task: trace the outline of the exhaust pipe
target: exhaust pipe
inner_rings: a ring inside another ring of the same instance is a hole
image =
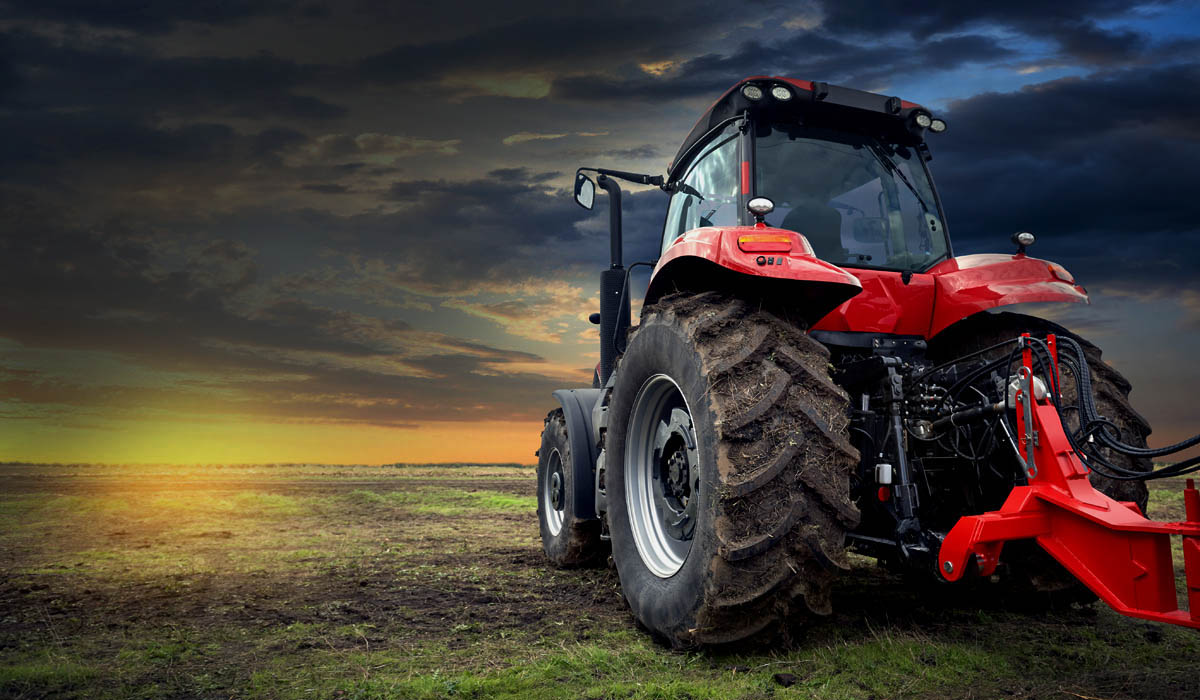
[[[630,301],[628,291],[628,275],[623,265],[621,193],[619,184],[612,178],[600,173],[596,183],[609,194],[610,226],[610,268],[601,271],[600,288],[600,378],[601,386],[605,385],[610,377],[619,348],[617,343],[624,338],[631,323]]]

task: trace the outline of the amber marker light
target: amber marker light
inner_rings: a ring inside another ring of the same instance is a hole
[[[1071,274],[1061,265],[1056,263],[1048,263],[1047,267],[1052,275],[1062,281],[1069,283],[1074,284],[1075,280]]]
[[[793,240],[790,236],[778,234],[747,234],[738,237],[738,248],[744,252],[783,252],[790,251],[794,244]]]

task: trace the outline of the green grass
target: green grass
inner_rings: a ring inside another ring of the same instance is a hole
[[[98,669],[57,658],[45,653],[42,660],[32,659],[24,663],[6,664],[0,668],[0,688],[7,691],[36,692],[59,688],[83,687],[100,674]]]
[[[537,505],[535,496],[521,496],[489,491],[464,492],[459,490],[438,487],[426,488],[411,492],[391,492],[384,494],[358,489],[344,497],[354,504],[370,506],[394,506],[410,509],[417,514],[451,516],[460,516],[472,512],[536,512]]]
[[[1183,489],[1166,489],[1152,488],[1149,492],[1149,515],[1152,519],[1170,521],[1184,520]]]
[[[128,513],[132,505],[128,500],[86,496],[47,494],[34,495],[16,495],[0,499],[0,517],[9,518],[15,521],[26,520],[40,521],[65,517],[77,518],[83,516],[102,516],[112,514]]]
[[[1200,634],[1124,618],[1104,609],[1033,615],[1011,612],[986,600],[956,608],[916,593],[860,556],[835,593],[835,617],[797,631],[794,644],[679,654],[663,648],[637,629],[621,600],[616,575],[607,569],[552,570],[541,559],[531,469],[511,466],[401,466],[352,468],[317,465],[190,467],[0,467],[0,696],[116,698],[201,697],[226,698],[852,698],[1192,698],[1200,696],[1194,661],[1200,657]],[[1152,494],[1152,516],[1163,521],[1182,517],[1182,502],[1176,491]],[[775,673],[795,677],[791,688],[776,683]]]

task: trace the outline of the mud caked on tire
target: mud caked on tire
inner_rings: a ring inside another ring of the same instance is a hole
[[[1056,323],[1020,313],[978,313],[952,326],[931,341],[929,350],[931,361],[941,362],[1003,342],[1027,332],[1042,339],[1048,334],[1072,338],[1082,346],[1088,362],[1097,412],[1117,425],[1122,443],[1145,448],[1151,429],[1147,422],[1132,406],[1129,399],[1131,383],[1103,360],[1100,348]],[[1050,604],[1095,601],[1095,596],[1033,542],[1021,541],[1007,544],[1001,557],[1011,571],[1009,584],[1019,593],[1031,595],[1030,603]],[[1092,471],[1089,478],[1094,487],[1116,500],[1134,502],[1145,514],[1148,503],[1148,491],[1145,482],[1112,480]],[[1135,458],[1103,448],[1100,454],[1107,460],[1126,469],[1145,471],[1151,467],[1148,458]],[[1075,376],[1064,370],[1061,374],[1061,391],[1065,404],[1073,405],[1078,401]],[[1011,346],[984,354],[989,360],[1008,354],[1013,350]],[[1072,412],[1067,415],[1067,427],[1078,430],[1078,412]]]
[[[575,482],[565,418],[561,408],[550,412],[545,420],[541,444],[538,452],[537,483],[539,527],[544,551],[551,563],[560,567],[572,567],[592,564],[602,559],[606,549],[600,539],[600,521],[580,519],[574,512],[573,497]]]
[[[613,556],[625,597],[638,621],[676,648],[736,641],[802,618],[808,613],[829,614],[831,573],[847,567],[843,535],[858,523],[859,513],[850,498],[849,477],[859,458],[847,439],[848,397],[829,377],[828,351],[793,324],[740,300],[714,293],[668,296],[646,309],[618,365],[606,441],[606,482]]]

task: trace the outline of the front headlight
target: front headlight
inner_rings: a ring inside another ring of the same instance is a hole
[[[741,89],[743,95],[748,99],[752,101],[758,101],[762,99],[763,95],[763,91],[758,85],[748,84]]]

